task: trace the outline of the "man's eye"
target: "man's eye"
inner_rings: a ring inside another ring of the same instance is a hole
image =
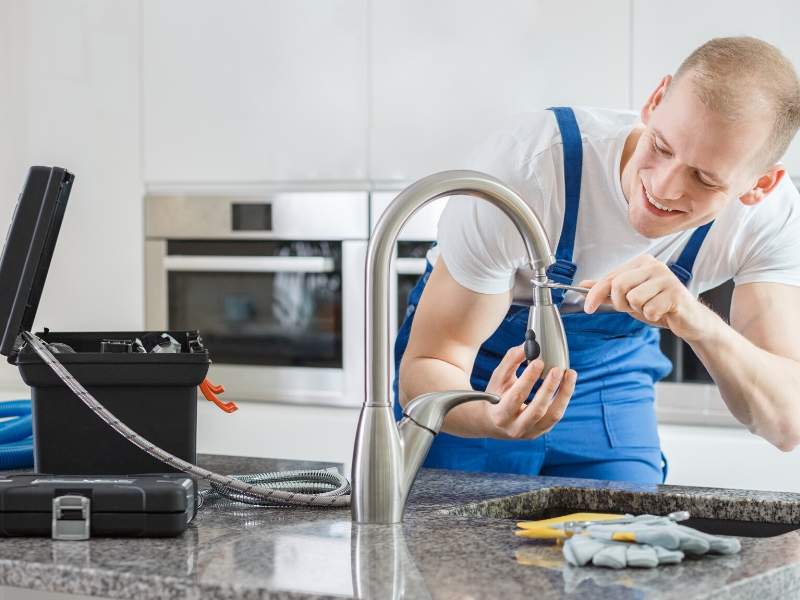
[[[707,187],[712,188],[716,187],[716,186],[713,182],[709,182],[709,181],[705,179],[699,171],[695,171],[695,175],[698,181],[703,185]]]
[[[658,153],[666,156],[670,156],[671,154],[664,148],[660,146],[655,142],[653,142],[652,146],[654,150]]]

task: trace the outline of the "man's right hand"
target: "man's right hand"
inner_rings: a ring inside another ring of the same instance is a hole
[[[525,361],[524,349],[521,345],[510,348],[494,371],[485,391],[501,397],[499,404],[479,403],[485,407],[487,433],[487,437],[506,439],[533,439],[551,430],[562,417],[575,388],[577,373],[571,369],[565,370],[552,367],[529,404],[525,402],[537,380],[541,377],[544,365],[540,358],[529,363],[519,377],[515,375],[521,363]]]

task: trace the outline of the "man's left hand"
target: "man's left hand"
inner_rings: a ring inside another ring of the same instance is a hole
[[[709,309],[693,296],[666,264],[649,255],[641,255],[609,273],[600,280],[582,280],[578,285],[591,288],[585,299],[584,309],[586,313],[594,313],[600,304],[608,304],[618,311],[628,313],[633,317],[648,324],[670,329],[677,336],[688,341],[702,337],[703,323],[707,316]]]

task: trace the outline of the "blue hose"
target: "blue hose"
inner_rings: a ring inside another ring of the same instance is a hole
[[[28,415],[15,418],[0,424],[0,445],[4,445],[17,442],[31,436],[32,434],[32,417],[29,413]]]
[[[33,446],[32,441],[24,444],[12,445],[6,445],[0,446],[0,469],[6,470],[9,469],[19,469],[32,467],[34,463],[33,458]]]
[[[31,404],[30,400],[13,400],[11,401],[0,402],[0,418],[11,417],[16,417],[0,423],[0,469],[13,469],[28,468],[33,466],[33,449]]]
[[[0,401],[0,417],[20,416],[31,413],[31,400],[10,400],[8,401]]]

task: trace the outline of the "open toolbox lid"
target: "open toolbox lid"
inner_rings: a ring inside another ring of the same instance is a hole
[[[15,353],[18,344],[17,340],[22,332],[31,330],[65,211],[74,176],[63,168],[35,166],[30,168],[26,182],[17,202],[0,261],[0,326],[2,333],[0,344],[0,354],[7,356]]]

